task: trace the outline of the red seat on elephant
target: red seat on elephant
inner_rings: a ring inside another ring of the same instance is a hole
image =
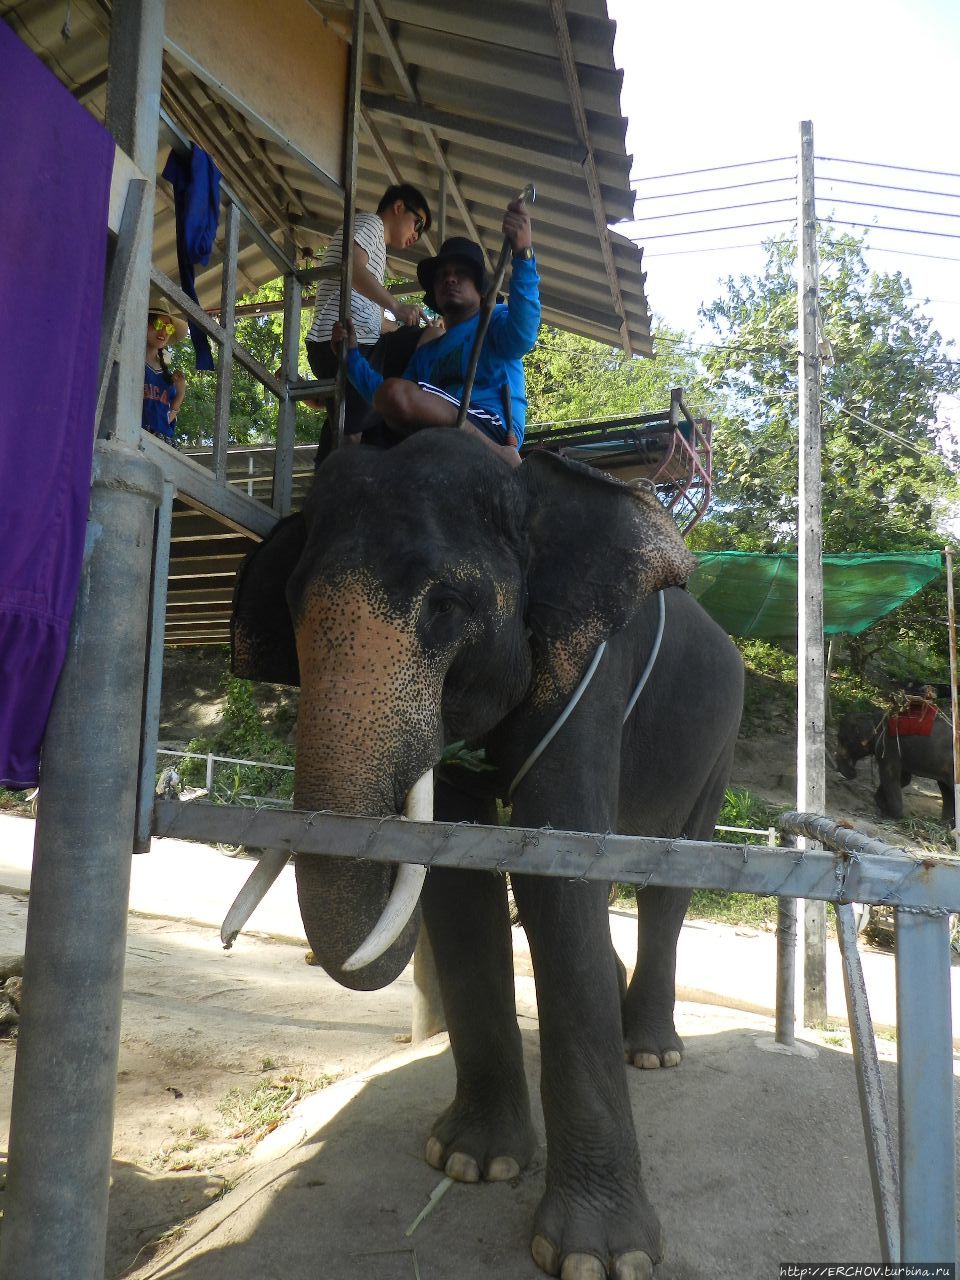
[[[905,712],[890,715],[887,725],[888,735],[892,737],[917,736],[930,736],[938,711],[936,704],[923,701],[912,704]]]

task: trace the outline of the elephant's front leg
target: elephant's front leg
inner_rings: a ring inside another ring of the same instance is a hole
[[[643,1188],[622,1050],[620,999],[613,949],[610,943],[605,884],[564,883],[555,879],[513,876],[514,890],[531,949],[537,988],[542,1054],[541,1088],[547,1140],[546,1191],[536,1214],[532,1251],[537,1264],[549,1274],[572,1280],[648,1280],[661,1253],[660,1224]]]
[[[437,965],[444,1008],[457,1074],[456,1098],[435,1122],[426,1150],[427,1162],[460,1181],[513,1179],[532,1158],[535,1142],[515,1008],[513,956],[504,877],[493,874],[434,869],[428,875],[422,899],[424,914]]]
[[[674,1067],[680,1064],[683,1053],[683,1043],[675,1028],[674,1017],[677,944],[690,897],[690,891],[647,886],[637,892],[638,920],[638,938],[637,961],[633,979],[623,1001],[623,1037],[626,1060],[633,1065],[642,1068]]]

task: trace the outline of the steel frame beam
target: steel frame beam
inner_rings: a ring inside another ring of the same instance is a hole
[[[360,856],[373,861],[418,863],[431,867],[496,870],[676,887],[703,887],[838,902],[892,903],[901,908],[926,908],[931,901],[950,911],[960,911],[960,865],[950,859],[914,857],[888,847],[867,858],[821,850],[803,854],[791,849],[662,838],[442,823],[420,823],[394,818],[371,818],[299,811],[278,813],[193,802],[159,801],[155,808],[155,834],[331,856]]]
[[[412,103],[422,107],[422,103],[388,25],[387,19],[376,0],[366,0],[366,8],[389,61],[400,83],[403,92]],[[438,138],[430,125],[421,122],[421,130],[440,173],[446,177],[448,195],[454,200],[471,238],[483,247],[483,241]],[[487,252],[488,263],[492,267],[494,258]]]
[[[608,231],[606,211],[604,205],[598,171],[582,96],[564,0],[548,0],[575,126],[586,153],[582,166],[589,193],[602,255],[609,283],[614,308],[621,319],[620,335],[625,353],[632,357],[633,352],[620,284]]]
[[[45,735],[42,794],[38,816],[24,958],[24,980],[30,995],[22,1015],[14,1083],[0,1268],[5,1280],[103,1280],[130,872],[135,825],[151,556],[155,511],[163,490],[161,472],[138,449],[142,397],[144,324],[148,306],[150,242],[144,234],[133,246],[126,293],[115,301],[122,311],[116,370],[94,454],[87,544],[66,657]],[[156,158],[164,15],[163,0],[114,0],[111,17],[106,122],[116,143],[145,175],[153,173]],[[143,217],[152,224],[154,188],[151,182],[143,191]]]

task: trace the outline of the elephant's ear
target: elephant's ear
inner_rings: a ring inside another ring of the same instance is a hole
[[[285,593],[287,582],[302,553],[307,538],[303,514],[297,513],[278,522],[267,538],[246,557],[239,569],[234,594],[231,628],[231,669],[234,675],[255,680],[299,686],[300,678],[294,631]]]
[[[528,534],[531,557],[528,574],[528,621],[541,634],[558,635],[587,626],[609,633],[624,626],[640,606],[642,598],[664,587],[683,584],[696,565],[671,516],[660,505],[651,486],[628,485],[584,465],[543,452],[533,452],[519,471],[529,495]]]

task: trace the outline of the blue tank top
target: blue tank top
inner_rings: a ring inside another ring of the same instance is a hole
[[[146,430],[162,438],[170,443],[174,441],[174,422],[168,421],[168,416],[175,394],[175,387],[167,381],[162,372],[155,371],[145,364],[143,404],[141,425]]]

